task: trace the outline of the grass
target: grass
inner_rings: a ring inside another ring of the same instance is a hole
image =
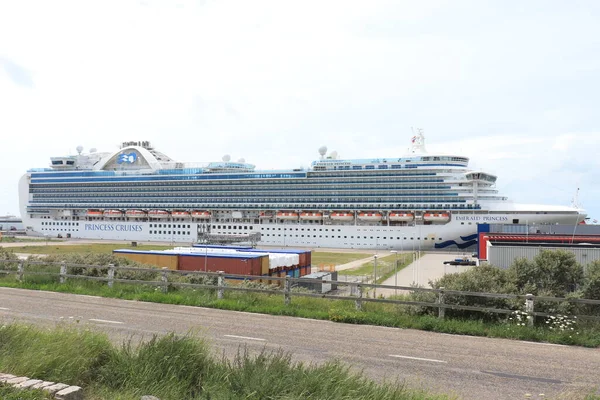
[[[8,236],[4,235],[0,237],[0,243],[15,243],[46,242],[46,241],[47,240],[43,239],[25,238],[17,236]],[[49,239],[50,242],[56,242],[61,240]]]
[[[160,303],[207,307],[220,309],[328,320],[337,322],[417,329],[428,331],[466,335],[505,338],[591,347],[600,347],[600,330],[596,324],[580,322],[576,332],[549,331],[541,323],[539,327],[516,326],[503,320],[493,321],[489,315],[482,315],[480,320],[453,318],[439,319],[432,315],[421,315],[414,307],[394,304],[365,302],[360,312],[355,309],[354,298],[350,297],[346,300],[333,300],[318,298],[296,296],[292,293],[291,305],[285,305],[283,294],[269,294],[232,291],[225,291],[223,299],[217,299],[214,290],[184,289],[170,288],[169,293],[163,293],[160,288],[147,285],[116,283],[113,288],[98,282],[70,279],[64,284],[58,283],[55,277],[34,276],[26,277],[24,283],[17,282],[15,275],[0,278],[0,286],[61,292]]]
[[[316,266],[324,264],[331,264],[336,265],[345,264],[354,261],[367,258],[369,257],[369,254],[363,253],[343,253],[327,252],[313,251],[312,256],[312,264]]]
[[[23,390],[15,388],[9,385],[0,383],[0,399],[5,400],[43,400],[54,399],[48,393],[41,390]]]
[[[74,245],[67,244],[61,245],[50,244],[46,245],[26,246],[11,247],[10,250],[16,253],[39,254],[55,255],[64,254],[87,253],[109,253],[117,249],[160,250],[172,249],[174,246],[138,244],[137,246],[131,246],[131,244],[96,244]]]
[[[388,256],[377,258],[377,283],[382,283],[390,277],[393,276],[396,270],[395,266],[396,260],[396,255],[390,255]],[[356,268],[339,271],[339,275],[364,276],[369,276],[371,281],[373,279],[375,263],[374,261],[370,261]],[[397,256],[398,264],[397,270],[399,271],[411,264],[413,255],[412,254],[401,254]]]
[[[95,332],[75,324],[60,325],[50,329],[41,329],[26,325],[12,324],[0,328],[0,370],[15,374],[83,386],[85,399],[99,400],[104,399],[137,400],[143,395],[151,394],[163,400],[176,399],[271,399],[275,400],[314,399],[346,400],[355,399],[413,399],[444,399],[449,397],[410,389],[399,383],[376,383],[337,361],[332,361],[317,365],[294,362],[290,354],[279,351],[269,352],[265,350],[253,355],[241,348],[235,357],[216,356],[206,341],[192,334],[157,336],[136,346],[129,341],[120,346],[112,345],[105,334]],[[36,394],[24,392],[23,400],[44,399]],[[2,399],[16,400],[20,397],[3,397]],[[56,348],[64,348],[65,352],[57,352]],[[27,343],[35,343],[34,348]]]
[[[118,244],[109,243],[105,244],[92,244],[70,245],[72,244],[57,245],[50,242],[48,245],[20,246],[10,248],[11,251],[17,253],[57,255],[64,254],[89,253],[110,253],[114,250],[118,249],[161,250],[172,249],[174,245],[163,245],[143,244],[139,243],[134,248],[130,243]],[[324,252],[316,251],[312,253],[312,261],[313,265],[329,264],[338,265],[361,259],[367,258],[369,255],[362,253],[346,253]]]

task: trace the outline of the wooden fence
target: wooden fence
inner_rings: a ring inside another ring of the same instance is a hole
[[[159,287],[166,294],[170,286],[174,287],[208,289],[216,290],[217,298],[222,299],[225,291],[235,291],[256,292],[283,295],[285,304],[289,305],[293,297],[311,297],[338,300],[354,301],[357,310],[362,310],[363,304],[369,302],[437,308],[439,318],[444,319],[446,309],[502,314],[512,314],[516,310],[453,304],[447,302],[449,296],[465,296],[495,299],[513,299],[523,301],[527,323],[532,327],[536,317],[550,317],[554,314],[535,311],[535,304],[540,301],[560,303],[564,302],[597,306],[600,305],[600,300],[547,297],[543,296],[472,292],[416,287],[397,286],[302,278],[226,274],[222,272],[182,271],[177,270],[115,266],[111,264],[104,266],[17,260],[0,260],[0,275],[16,274],[18,281],[23,281],[25,276],[57,276],[60,283],[64,283],[69,279],[80,279],[106,282],[109,287],[113,287],[114,283],[141,284]],[[370,288],[375,294],[377,289],[387,289],[414,292],[425,292],[434,293],[436,298],[435,302],[431,302],[368,297]],[[351,295],[321,294],[293,290],[294,285],[303,284],[324,284],[338,286],[349,286]],[[159,275],[160,280],[118,279],[119,271],[129,271],[153,273]],[[208,277],[216,282],[207,284],[187,283],[169,280],[169,276]],[[68,268],[106,270],[106,276],[94,276],[68,273]],[[268,288],[246,287],[227,283],[227,280],[244,281],[257,281],[270,284]],[[600,317],[593,315],[577,315],[576,318],[600,321]],[[42,267],[54,267],[54,271],[42,271]],[[5,264],[16,265],[16,268],[6,269]]]

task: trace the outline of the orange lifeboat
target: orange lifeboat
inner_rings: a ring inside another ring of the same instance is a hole
[[[414,220],[414,214],[410,213],[391,211],[388,216],[389,217],[389,221],[394,222],[409,222]]]
[[[196,210],[191,212],[191,217],[197,219],[210,219],[211,215],[212,214],[208,211],[200,211]]]
[[[145,211],[141,210],[137,210],[133,209],[135,210],[128,210],[125,212],[125,216],[129,218],[145,218],[147,215]]]
[[[300,219],[303,220],[322,220],[323,218],[323,214],[320,212],[304,212],[300,213]]]
[[[188,218],[190,217],[190,213],[186,211],[174,211],[170,214],[174,217],[177,218]]]
[[[103,212],[101,210],[95,209],[88,209],[87,212],[87,216],[90,217],[101,217],[103,216]]]
[[[383,219],[383,215],[381,213],[377,212],[361,212],[357,215],[359,220],[368,221],[380,221]]]
[[[276,217],[277,215],[277,219],[284,220],[298,220],[298,213],[294,212],[277,212]]]
[[[352,212],[333,212],[329,215],[332,220],[341,221],[350,221],[354,220],[354,213]]]
[[[152,218],[158,218],[162,219],[167,218],[171,215],[170,214],[168,211],[164,210],[151,210],[149,211],[148,212],[148,216]]]
[[[441,213],[425,213],[422,218],[426,221],[435,222],[447,222],[451,219],[449,213],[445,213],[439,212]]]
[[[106,210],[103,212],[103,216],[106,218],[118,218],[123,216],[123,212],[119,210]]]

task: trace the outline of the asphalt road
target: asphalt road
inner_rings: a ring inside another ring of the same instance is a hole
[[[183,334],[193,330],[207,337],[219,353],[234,354],[241,345],[252,351],[281,348],[293,354],[295,360],[317,362],[338,358],[376,379],[405,380],[409,386],[426,388],[434,392],[455,394],[462,399],[521,399],[531,394],[533,398],[583,398],[583,394],[600,384],[600,350],[497,339],[431,333],[413,330],[333,323],[322,321],[183,306],[158,304],[19,289],[0,288],[0,317],[5,322],[16,320],[51,326],[59,321],[80,319],[80,323],[106,332],[117,342],[127,337],[142,338],[174,331]]]

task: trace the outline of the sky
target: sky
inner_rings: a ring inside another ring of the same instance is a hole
[[[415,1],[286,0],[262,1],[106,0],[98,1],[0,0],[0,185],[0,214],[19,214],[17,183],[28,168],[48,167],[49,157],[74,154],[77,146],[115,152],[122,141],[148,140],[169,157],[184,162],[219,161],[224,154],[255,164],[258,170],[309,167],[323,144],[343,158],[399,157],[405,154],[415,127],[423,129],[429,151],[468,156],[472,167],[498,175],[497,189],[515,202],[570,205],[579,187],[578,202],[592,219],[600,219],[600,100],[600,1],[437,0]]]

